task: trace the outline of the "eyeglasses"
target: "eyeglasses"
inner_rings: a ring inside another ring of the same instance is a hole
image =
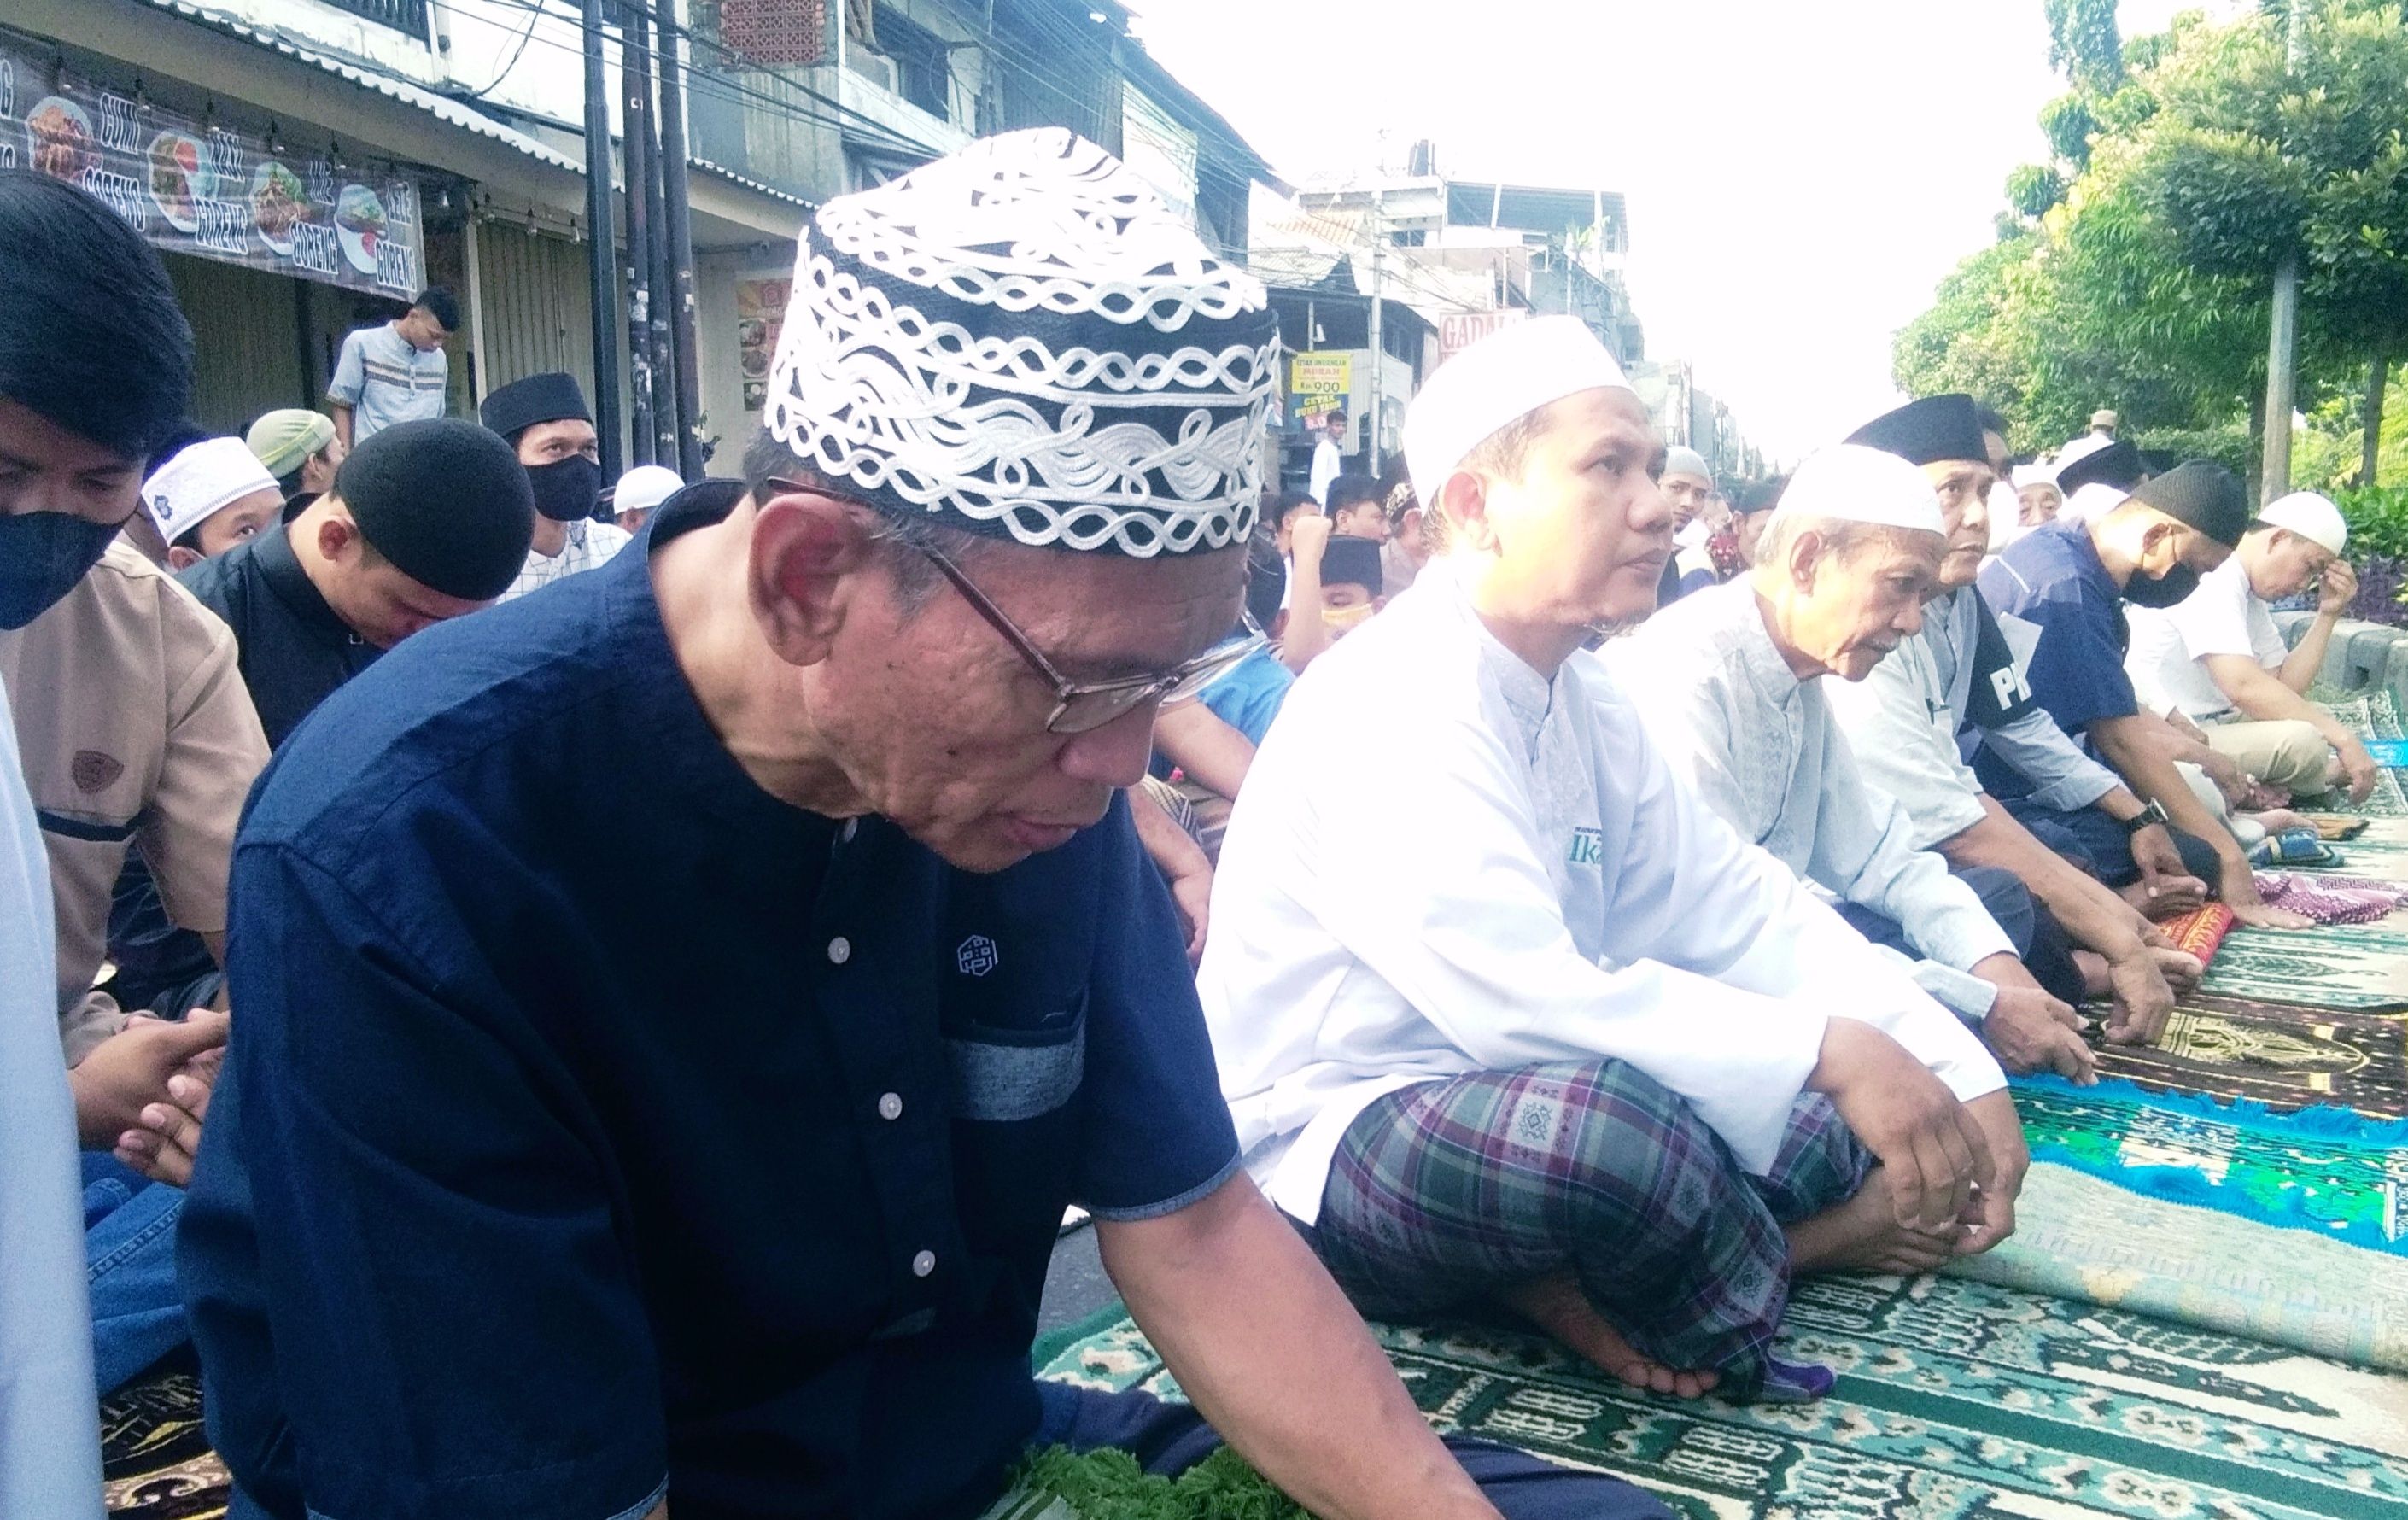
[[[1193,695],[1267,642],[1247,617],[1248,637],[1233,638],[1165,672],[1100,682],[1072,682],[1061,675],[1045,656],[949,557],[932,548],[916,546],[975,610],[1009,642],[1033,672],[1052,688],[1057,702],[1044,726],[1049,733],[1071,736],[1095,730],[1149,703],[1179,700]]]
[[[1004,612],[945,553],[926,546],[910,545],[938,569],[974,610],[996,631],[1054,694],[1056,702],[1045,724],[1046,732],[1070,736],[1097,729],[1146,704],[1179,700],[1194,695],[1220,675],[1268,643],[1250,615],[1242,615],[1247,635],[1226,641],[1166,672],[1097,682],[1075,682],[1066,679]],[[824,488],[771,477],[766,483],[780,492],[827,495]]]

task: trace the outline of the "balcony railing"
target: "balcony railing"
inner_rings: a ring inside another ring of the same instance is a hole
[[[426,0],[325,0],[334,7],[388,26],[415,37],[423,38],[426,34]]]

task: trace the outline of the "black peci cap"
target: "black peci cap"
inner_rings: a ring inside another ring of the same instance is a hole
[[[346,504],[366,542],[406,575],[437,592],[467,600],[489,600],[507,589],[523,566],[532,542],[535,514],[531,484],[511,446],[492,431],[461,419],[429,419],[393,424],[372,435],[347,456],[329,494]]]

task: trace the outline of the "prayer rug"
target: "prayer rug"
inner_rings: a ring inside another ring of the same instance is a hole
[[[2227,1098],[2248,1098],[2278,1109],[2337,1103],[2375,1118],[2408,1116],[2408,1024],[2396,1017],[2285,1006],[2195,993],[2180,1000],[2158,1040],[2151,1046],[2093,1045],[2100,1077],[2125,1079],[2144,1087]],[[2086,1011],[2103,1017],[2105,1009],[2096,1005]]]
[[[2131,1190],[2067,1167],[2038,1160],[2030,1169],[2017,1201],[2016,1232],[1994,1250],[1952,1263],[1949,1275],[2121,1309],[2371,1368],[2408,1370],[2408,1257],[2388,1255]]]
[[[2202,982],[2202,989],[2211,994],[2262,1002],[2362,1012],[2408,1011],[2408,922],[2396,915],[2380,923],[2354,925],[2322,925],[2297,932],[2237,927],[2225,939]]]
[[[2194,955],[2203,967],[2211,964],[2217,949],[2233,926],[2235,920],[2229,909],[2219,903],[2209,903],[2191,912],[2161,922],[2157,926],[2174,947]]]
[[[1737,1405],[1713,1398],[1686,1403],[1633,1392],[1537,1337],[1483,1326],[1373,1326],[1410,1391],[1438,1427],[1518,1446],[1555,1461],[1614,1472],[1651,1489],[1688,1520],[2193,1520],[2408,1517],[2408,1381],[2127,1312],[1954,1278],[1825,1277],[1798,1284],[1778,1355],[1836,1369],[1836,1392],[1816,1403]],[[1176,1384],[1133,1324],[1125,1319],[1071,1344],[1042,1368],[1043,1374],[1102,1389],[1136,1387],[1176,1398]]]
[[[2106,1180],[2126,1189],[2382,1253],[2408,1257],[2408,1223],[2401,1218],[2401,1194],[2408,1189],[2408,1121],[2370,1119],[2331,1106],[2279,1114],[2246,1099],[2227,1103],[2178,1094],[2148,1093],[2119,1080],[2079,1088],[2052,1075],[2015,1079],[2014,1095],[2031,1156]]]
[[[100,1408],[106,1509],[118,1520],[213,1520],[226,1513],[232,1489],[230,1475],[210,1446],[202,1423],[201,1386],[188,1358],[150,1372],[103,1401]]]
[[[2408,738],[2408,724],[2404,724],[2397,700],[2389,690],[2374,690],[2345,696],[2312,693],[2349,730],[2367,740],[2397,740]],[[2408,790],[2403,790],[2401,770],[2383,766],[2376,770],[2376,786],[2363,803],[2352,803],[2343,792],[2314,799],[2318,811],[2375,818],[2408,818]]]
[[[2304,870],[2259,871],[2253,874],[2260,896],[2270,905],[2310,917],[2319,924],[2369,924],[2387,917],[2408,900],[2408,884],[2340,874],[2335,870],[2312,874]]]

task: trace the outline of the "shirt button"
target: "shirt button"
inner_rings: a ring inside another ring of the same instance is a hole
[[[934,1252],[923,1250],[912,1258],[911,1269],[915,1277],[925,1278],[932,1274],[936,1267],[936,1257]]]
[[[842,965],[848,961],[852,953],[852,948],[848,939],[842,937],[837,937],[829,942],[826,953],[829,960],[834,964]]]
[[[897,1120],[903,1111],[903,1102],[898,1094],[890,1092],[878,1098],[877,1109],[882,1118],[890,1121]]]

